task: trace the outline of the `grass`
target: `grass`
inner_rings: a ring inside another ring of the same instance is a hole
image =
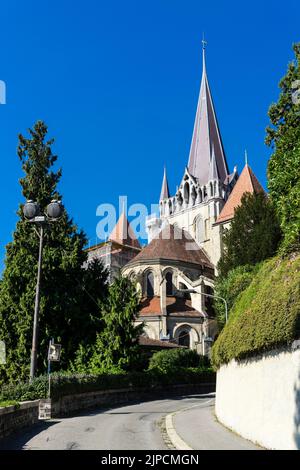
[[[12,405],[19,407],[19,403],[17,401],[13,400],[8,400],[4,401],[0,401],[0,408],[5,407],[14,406]]]

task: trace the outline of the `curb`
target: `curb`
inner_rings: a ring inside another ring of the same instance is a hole
[[[168,437],[172,444],[175,448],[177,450],[194,450],[186,443],[185,443],[177,433],[173,425],[173,417],[177,413],[173,413],[168,415],[165,417],[165,426]]]
[[[214,398],[211,399],[203,403],[195,404],[191,406],[177,411],[169,414],[165,417],[165,427],[168,438],[176,450],[195,450],[186,443],[179,435],[176,430],[174,426],[173,419],[175,415],[188,410],[192,408],[202,406],[200,405],[206,404],[212,401]]]

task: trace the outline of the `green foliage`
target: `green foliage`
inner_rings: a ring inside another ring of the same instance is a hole
[[[95,344],[86,348],[82,346],[78,349],[75,360],[72,366],[73,371],[87,372],[95,374],[105,372],[118,372],[133,369],[139,362],[140,349],[138,343],[138,339],[143,329],[143,325],[135,326],[134,321],[137,317],[140,306],[140,298],[135,286],[127,277],[118,277],[110,287],[106,302],[102,304],[101,315],[103,326],[103,330],[97,335]]]
[[[245,193],[242,198],[240,206],[236,208],[233,220],[230,227],[225,233],[223,239],[224,247],[224,251],[218,265],[218,270],[220,273],[221,277],[225,277],[231,270],[239,266],[248,265],[254,265],[259,262],[274,255],[278,246],[281,236],[281,232],[274,207],[264,193],[255,194]]]
[[[20,406],[18,402],[14,400],[8,400],[6,401],[0,401],[0,409],[2,406],[2,408],[4,407],[15,406],[15,408],[19,408],[19,406]]]
[[[27,382],[20,382],[15,384],[11,384],[3,385],[0,390],[0,401],[13,400],[19,401],[23,401],[39,399],[47,397],[48,385],[48,377],[45,375],[34,378],[34,379],[31,383]]]
[[[290,344],[295,339],[300,337],[300,255],[281,260],[278,256],[263,263],[251,283],[238,298],[232,308],[229,321],[220,334],[212,349],[212,362],[215,369],[234,358],[241,359],[282,346]]]
[[[202,367],[207,368],[209,364],[209,360],[205,356],[201,356],[194,350],[187,349],[181,348],[175,348],[177,349],[163,350],[155,353],[151,358],[149,364],[149,370],[156,370],[162,373],[169,374],[176,372],[180,368],[198,368]]]
[[[239,297],[239,296],[250,284],[255,274],[258,270],[260,265],[258,264],[254,266],[250,265],[239,266],[230,271],[226,277],[219,276],[216,280],[215,285],[215,295],[226,299],[228,310],[228,317],[234,304]],[[218,324],[220,331],[224,326],[226,317],[225,312],[225,306],[223,301],[219,299],[214,299],[214,306],[216,313]]]
[[[113,374],[70,374],[54,373],[51,377],[51,399],[56,400],[64,396],[103,390],[116,390],[125,388],[134,389],[144,388],[152,390],[166,386],[170,386],[180,384],[194,384],[211,383],[215,382],[215,373],[209,369],[202,370],[198,368],[181,368],[174,374],[165,374],[155,370],[150,371]],[[0,401],[9,399],[19,401],[39,399],[47,397],[47,377],[43,376],[34,380],[32,384],[27,383],[19,384],[15,387],[5,386],[0,390]]]
[[[45,235],[43,256],[39,332],[38,367],[39,374],[46,370],[47,350],[50,337],[63,344],[61,366],[66,367],[81,342],[95,341],[96,331],[100,331],[102,326],[99,316],[99,304],[106,295],[107,272],[97,260],[90,264],[87,269],[82,268],[87,258],[84,248],[86,241],[84,233],[78,229],[65,212],[61,219],[45,229]],[[12,241],[6,248],[5,268],[0,286],[0,339],[6,341],[7,364],[0,367],[0,383],[13,382],[26,379],[29,374],[36,278],[37,274],[38,248],[39,241],[33,225],[24,220],[21,205],[18,212],[19,217]],[[54,140],[46,140],[47,128],[43,122],[37,122],[32,130],[29,130],[29,139],[19,135],[18,155],[25,175],[20,181],[24,198],[38,201],[42,210],[54,199],[62,199],[56,188],[61,176],[61,170],[54,172],[52,168],[57,159],[51,148]]]
[[[294,45],[294,49],[296,60],[289,64],[287,73],[280,82],[281,92],[277,103],[272,104],[269,110],[269,114],[271,126],[267,128],[267,132],[266,143],[271,146],[274,150],[268,164],[268,186],[271,198],[276,209],[284,236],[281,252],[286,253],[300,249],[300,136],[300,43]],[[296,91],[298,88],[298,97],[296,97]]]

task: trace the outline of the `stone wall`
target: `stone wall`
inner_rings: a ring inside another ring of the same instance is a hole
[[[222,366],[217,373],[216,400],[216,415],[220,422],[245,438],[270,449],[300,449],[300,357],[299,340],[292,347],[274,351],[240,362],[232,361],[227,365]]]
[[[111,407],[125,403],[147,401],[185,394],[199,393],[200,394],[215,392],[215,383],[203,383],[205,384],[181,385],[171,386],[153,390],[145,389],[136,390],[128,389],[112,390],[92,392],[62,397],[59,401],[52,403],[52,418],[58,418],[71,415],[80,410],[89,409],[100,407]]]
[[[19,407],[11,406],[0,408],[0,438],[3,438],[9,435],[18,430],[30,425],[32,425],[38,422],[39,408],[39,399],[34,401],[21,402]]]

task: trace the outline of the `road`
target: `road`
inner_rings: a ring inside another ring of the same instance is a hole
[[[226,448],[231,449],[253,449],[255,446],[233,434],[215,421],[212,412],[213,401],[211,397],[194,395],[185,397],[165,399],[133,404],[112,409],[91,411],[74,417],[48,421],[34,426],[27,431],[20,433],[0,442],[0,449],[49,450],[93,449],[98,450],[165,450],[169,448],[162,436],[161,425],[164,421],[163,417],[172,413],[176,413],[173,417],[174,426],[178,434],[194,449]]]

